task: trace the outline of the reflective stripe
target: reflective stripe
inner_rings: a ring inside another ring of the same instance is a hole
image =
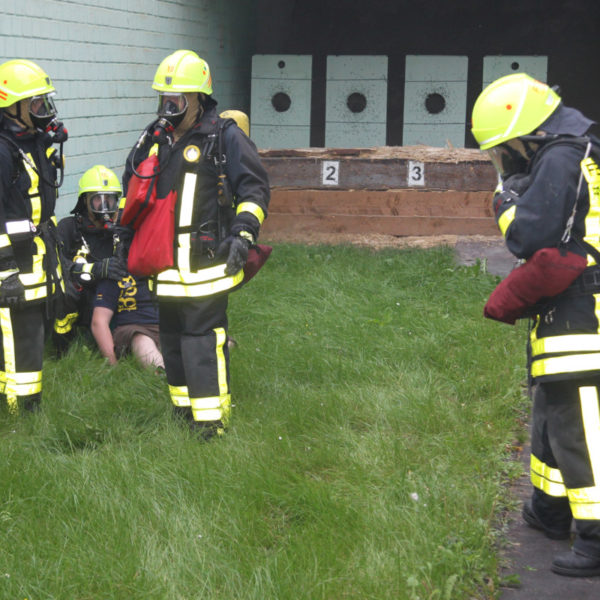
[[[216,328],[214,330],[216,337],[216,345],[217,367],[219,391],[220,396],[223,396],[229,393],[229,390],[227,380],[227,365],[223,349],[227,340],[227,336],[224,328]]]
[[[4,233],[5,234],[0,234],[0,248],[7,247],[11,245],[11,243],[8,235]]]
[[[219,264],[212,267],[202,269],[196,272],[192,272],[170,268],[160,273],[157,277],[159,282],[182,283],[192,284],[206,282],[219,279],[226,277],[225,272],[226,264]]]
[[[575,519],[592,520],[600,520],[600,490],[597,486],[590,488],[581,488],[569,490],[568,495],[571,511]]]
[[[567,493],[560,470],[555,468],[550,467],[544,463],[531,453],[530,462],[530,476],[532,484],[537,488],[552,496],[559,497],[565,497]]]
[[[567,356],[557,357],[553,357],[542,359],[534,359],[531,368],[531,376],[537,377],[554,374],[584,372],[589,371],[600,370],[600,353],[591,353],[589,354],[578,354]]]
[[[229,394],[223,396],[200,398],[192,398],[191,402],[193,417],[195,421],[221,421],[225,427],[229,419],[231,402],[231,398]]]
[[[503,236],[506,236],[506,232],[514,220],[516,211],[516,205],[513,205],[508,209],[504,212],[503,212],[498,221],[498,226]]]
[[[532,340],[531,345],[532,354],[535,356],[545,354],[580,351],[581,352],[600,351],[600,335],[596,334],[574,334],[570,335],[554,336]]]
[[[183,282],[179,283],[158,280],[156,284],[156,292],[158,296],[188,297],[193,298],[208,296],[223,292],[231,289],[243,281],[244,274],[242,269],[235,275],[230,277],[226,277],[206,283],[187,283]]]
[[[2,340],[4,363],[3,381],[2,390],[6,395],[8,408],[11,413],[16,413],[18,409],[16,394],[14,389],[9,388],[11,392],[10,395],[7,391],[7,383],[9,375],[14,375],[16,370],[13,330],[11,320],[10,309],[6,308],[0,308],[0,329],[2,333]]]
[[[184,180],[181,197],[179,221],[179,227],[185,227],[190,226],[192,222],[192,217],[193,211],[195,190],[197,177],[198,176],[194,173],[187,172],[184,176]]]
[[[56,333],[63,334],[67,333],[72,330],[73,326],[78,318],[78,312],[67,314],[64,318],[60,319],[56,319],[54,325],[54,329]]]
[[[258,204],[251,202],[243,202],[238,205],[236,211],[236,215],[238,215],[242,212],[248,212],[254,215],[258,220],[261,225],[265,218],[264,212],[262,208]]]
[[[600,236],[600,169],[594,160],[590,157],[580,162],[582,172],[588,184],[589,208],[585,218],[585,233],[584,240],[598,248],[598,240]],[[588,254],[588,265],[592,265],[596,264],[595,258]]]
[[[596,386],[585,386],[579,388],[582,417],[585,434],[587,448],[594,478],[594,483],[600,487],[600,414],[598,393]],[[600,496],[600,488],[596,488],[596,495]]]
[[[180,271],[191,272],[190,263],[191,234],[187,233],[185,234],[179,234],[178,238],[177,255],[177,264]]]
[[[188,390],[187,386],[173,386],[169,385],[169,392],[172,402],[175,406],[182,407],[190,406],[190,402]]]
[[[42,371],[35,371],[37,372],[17,373],[5,373],[6,379],[5,386],[5,395],[15,395],[15,404],[17,396],[25,396],[40,393],[42,389]]]
[[[23,159],[23,163],[31,181],[30,187],[28,191],[29,199],[31,203],[31,210],[32,214],[31,219],[35,225],[39,225],[41,216],[41,199],[39,193],[39,176],[29,163],[29,162]],[[30,152],[25,155],[30,159],[32,164],[34,164],[34,160]]]

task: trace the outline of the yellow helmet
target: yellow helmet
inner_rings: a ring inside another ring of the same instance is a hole
[[[524,73],[505,76],[493,82],[484,89],[476,100],[472,114],[472,134],[483,151],[518,137],[530,134],[536,130],[559,106],[561,99],[552,88]]]
[[[233,119],[241,130],[249,137],[250,133],[250,128],[249,119],[247,114],[241,111],[237,110],[227,110],[222,112],[219,116],[224,119]]]
[[[109,221],[114,221],[118,207],[118,201],[123,192],[118,178],[114,172],[103,165],[95,165],[86,171],[79,180],[79,195],[77,204],[71,213],[84,213],[86,209],[91,220],[100,226]]]
[[[212,80],[208,64],[194,52],[189,50],[178,50],[165,58],[158,67],[155,74],[152,88],[160,92],[180,93],[191,92],[200,92],[208,95],[212,95]]]
[[[35,96],[42,96],[56,91],[49,77],[44,70],[35,63],[25,59],[15,59],[6,62],[0,65],[0,108],[5,108],[10,106],[23,99]]]

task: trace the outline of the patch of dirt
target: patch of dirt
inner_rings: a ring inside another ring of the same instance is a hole
[[[282,232],[270,234],[268,239],[261,239],[261,243],[295,243],[313,245],[323,244],[328,245],[334,245],[347,244],[375,249],[392,248],[429,248],[439,246],[455,247],[459,243],[471,243],[484,246],[495,246],[504,242],[500,236],[491,236],[475,235],[471,236],[459,235],[407,236],[397,236],[378,234],[369,234],[315,233],[308,232],[301,234]]]

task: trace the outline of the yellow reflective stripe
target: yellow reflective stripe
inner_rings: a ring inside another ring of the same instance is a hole
[[[227,365],[223,349],[227,340],[227,336],[224,328],[216,328],[214,330],[216,337],[216,347],[217,367],[219,391],[221,397],[229,392],[227,381]]]
[[[231,406],[231,398],[229,393],[221,396],[198,398],[192,398],[191,402],[193,417],[195,421],[221,421],[225,427],[229,419]]]
[[[197,176],[195,173],[186,172],[184,177],[184,181],[182,190],[181,199],[179,221],[179,226],[184,227],[191,225]]]
[[[584,488],[569,490],[568,495],[571,511],[575,519],[590,520],[600,520],[600,492],[597,486],[593,488]]]
[[[177,259],[177,263],[179,270],[184,271],[191,272],[190,262],[191,234],[187,233],[187,234],[178,234]],[[173,271],[177,271],[174,268]]]
[[[589,371],[600,370],[600,353],[591,353],[589,354],[577,354],[568,356],[547,358],[534,360],[531,369],[531,376],[537,377],[554,374],[584,372]]]
[[[207,283],[197,283],[199,284],[166,282],[158,280],[156,284],[156,293],[160,296],[187,297],[193,298],[213,295],[219,293],[229,290],[243,281],[244,274],[242,269],[236,275],[224,278]]]
[[[600,488],[597,486],[589,488],[584,488],[572,489],[568,491],[568,496],[571,510],[575,519],[594,520],[600,520]]]
[[[8,235],[9,234],[3,233],[5,234],[0,234],[0,248],[7,247],[11,245],[10,239]]]
[[[2,341],[4,360],[4,377],[5,387],[4,392],[6,396],[9,412],[16,413],[18,409],[16,394],[12,388],[8,394],[7,387],[7,383],[10,376],[15,374],[16,368],[15,358],[14,341],[10,309],[6,308],[0,308],[0,329],[2,333]]]
[[[584,386],[579,388],[579,392],[583,423],[587,447],[595,483],[600,487],[600,417],[599,400],[596,386]]]
[[[238,215],[242,212],[249,212],[255,216],[258,220],[261,225],[265,218],[264,212],[262,208],[258,204],[251,202],[243,202],[238,205],[236,211],[236,215]]]
[[[30,395],[41,392],[42,371],[37,371],[33,372],[23,372],[5,373],[6,383],[5,393],[8,394],[11,389],[18,396]]]
[[[190,402],[188,390],[187,386],[173,386],[169,385],[169,392],[172,402],[175,406],[182,407],[190,406]]]
[[[581,352],[600,351],[600,335],[596,334],[574,334],[570,335],[554,336],[537,339],[531,342],[531,349],[533,356],[544,354],[549,354],[578,351]]]
[[[46,252],[45,245],[41,237],[37,236],[33,238],[33,240],[37,247],[37,253],[31,258],[33,259],[32,272],[28,273],[20,273],[19,277],[24,286],[32,287],[46,283],[46,275],[43,268],[44,256]]]
[[[23,163],[31,181],[30,187],[28,191],[29,199],[31,203],[31,207],[32,213],[31,220],[35,225],[39,225],[41,216],[41,199],[39,193],[39,176],[27,161],[23,159]],[[26,156],[34,163],[31,153],[27,153]]]
[[[544,463],[531,453],[530,462],[530,478],[533,485],[537,488],[552,496],[559,497],[564,497],[567,493],[560,470],[555,468],[550,467]]]
[[[498,221],[498,226],[502,234],[505,236],[508,228],[511,225],[515,218],[516,209],[516,205],[513,205],[503,213],[500,217]]]
[[[594,160],[590,157],[580,162],[582,172],[588,184],[589,202],[589,209],[585,218],[585,235],[584,240],[598,249],[598,241],[600,234],[600,169]],[[588,265],[592,265],[596,264],[595,258],[588,254]]]
[[[11,269],[4,271],[0,271],[0,281],[4,280],[6,278],[11,275],[18,273],[18,269]]]
[[[78,312],[67,314],[64,318],[60,319],[55,319],[54,328],[55,332],[62,334],[67,333],[72,330],[73,326],[76,321],[78,317]]]
[[[222,263],[212,267],[204,268],[196,272],[192,272],[182,269],[168,269],[160,273],[157,277],[159,282],[182,283],[192,284],[197,283],[201,283],[226,277],[225,272],[226,263]]]

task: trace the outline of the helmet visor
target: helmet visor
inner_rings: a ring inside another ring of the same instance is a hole
[[[118,209],[118,193],[98,192],[90,195],[87,202],[90,213],[101,221],[106,221],[107,219],[113,221]]]
[[[526,172],[528,160],[519,150],[514,147],[514,139],[509,142],[505,143],[493,147],[486,150],[495,168],[501,177],[505,178],[517,173],[521,173]]]
[[[57,115],[57,111],[53,100],[54,92],[50,93],[31,97],[29,105],[29,112],[33,124],[38,127],[45,129]]]

